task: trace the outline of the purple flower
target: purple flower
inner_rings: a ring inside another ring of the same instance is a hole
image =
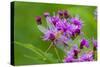
[[[45,40],[51,40],[51,41],[55,40],[55,34],[53,32],[49,31],[46,33],[45,34],[43,38]]]
[[[67,56],[64,60],[64,62],[74,62],[78,61],[78,56],[79,50],[77,45],[74,45],[71,50],[67,53]]]
[[[71,22],[76,25],[81,25],[81,21],[77,18],[71,18]]]
[[[74,56],[73,50],[70,50],[69,52],[68,50],[67,57],[64,58],[64,62],[74,62],[74,60],[75,60],[73,56]]]
[[[72,48],[67,54],[71,56],[75,59],[79,58],[78,57],[78,53],[81,51],[79,50],[77,45],[73,45],[75,46],[72,46]]]
[[[77,27],[81,29],[82,25],[82,22],[79,18],[75,17],[73,18],[71,18],[71,21],[74,25],[79,26]]]
[[[80,45],[80,49],[83,49],[84,46],[88,48],[89,48],[89,44],[88,40],[84,39],[82,39]]]
[[[86,61],[93,61],[93,53],[91,51],[90,53],[86,53],[82,54],[82,55],[79,59],[79,61],[83,62]]]
[[[57,25],[55,25],[58,31],[61,30],[65,33],[66,31],[66,26],[65,26],[63,21],[61,20],[60,20],[55,24]]]
[[[80,30],[82,29],[78,28],[79,27],[73,24],[67,24],[66,31],[68,34],[68,36],[69,34],[71,38],[75,39],[77,35],[78,35],[82,32]]]
[[[75,38],[77,37],[75,36],[80,34],[81,27],[80,29],[79,25],[75,25],[74,23],[69,23],[71,22],[67,21],[69,19],[70,20],[74,18],[69,18],[68,15],[69,17],[68,11],[58,11],[58,15],[50,16],[51,15],[47,12],[44,13],[45,19],[46,17],[47,25],[46,27],[45,27],[41,25],[41,17],[39,16],[36,17],[36,19],[38,26],[39,30],[44,34],[43,36],[43,40],[47,41],[51,41],[55,44],[60,44],[58,43],[63,44],[69,45],[67,43],[72,40],[72,37]],[[73,22],[80,24],[79,23],[81,24],[81,22],[79,22],[79,20],[78,20]],[[61,18],[62,16],[63,18],[64,19]],[[75,50],[74,52],[76,52]],[[75,19],[76,20],[76,17]]]
[[[80,29],[76,28],[78,29],[73,30],[72,34],[72,38],[74,38],[78,35],[80,34]]]
[[[67,62],[74,62],[74,58],[71,56],[69,56],[65,58],[64,60],[65,64]]]
[[[81,51],[79,50],[77,45],[74,45],[72,49],[74,54],[74,57],[75,59],[78,58],[78,53]]]
[[[93,43],[93,49],[94,51],[97,50],[97,40],[94,40],[94,37],[92,41]]]
[[[54,25],[56,25],[59,20],[59,18],[57,17],[51,17],[51,20]]]
[[[51,33],[50,32],[49,38],[52,42],[55,38],[55,35]]]
[[[80,29],[77,28],[74,32],[76,33],[74,34],[80,34]]]
[[[42,24],[41,17],[39,16],[36,17],[36,21],[38,25],[39,26],[37,26],[39,30],[43,33],[43,40],[45,41],[49,41],[53,43],[51,44],[57,45],[55,46],[64,45],[63,47],[65,48],[65,44],[67,46],[71,45],[68,43],[71,43],[76,37],[82,33],[81,31],[83,23],[82,22],[80,19],[81,18],[75,17],[68,17],[70,16],[68,12],[69,11],[64,10],[64,11],[59,10],[61,11],[58,11],[57,15],[49,16],[51,15],[47,12],[44,13],[44,16],[46,20],[47,24],[47,26],[42,26]],[[85,53],[80,56],[81,52],[80,54],[81,51],[79,50],[84,48],[82,47],[86,47],[89,48],[89,44],[88,40],[87,40],[83,38],[80,43],[80,45],[79,49],[77,45],[73,45],[70,51],[67,52],[67,56],[64,58],[64,62],[76,62],[83,61],[81,62],[86,61],[91,61],[93,60],[96,53],[95,54],[97,47],[97,40],[92,39],[94,40],[92,40],[93,44],[93,51],[91,52]]]

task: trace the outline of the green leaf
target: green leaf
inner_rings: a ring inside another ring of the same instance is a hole
[[[23,55],[26,57],[30,59],[31,57],[31,59],[41,61],[41,60],[45,62],[46,63],[57,63],[58,62],[57,59],[53,58],[53,55],[50,53],[46,53],[44,52],[40,49],[31,44],[25,44],[15,41],[14,43],[27,49],[30,50],[38,56],[36,57],[35,58],[27,55]]]

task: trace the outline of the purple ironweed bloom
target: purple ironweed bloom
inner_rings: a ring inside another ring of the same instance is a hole
[[[51,15],[47,12],[45,12],[44,15],[46,17],[47,17]]]
[[[81,25],[81,21],[77,18],[71,18],[71,22],[76,25]]]
[[[74,62],[78,61],[78,53],[81,51],[79,50],[77,45],[74,45],[71,50],[67,53],[67,57],[65,57],[64,62]]]
[[[53,41],[55,39],[55,35],[51,33],[50,32],[49,39]]]
[[[81,29],[82,25],[82,22],[79,18],[75,17],[73,18],[71,18],[71,21],[74,25],[79,26],[77,27]]]
[[[69,55],[74,57],[73,58],[77,59],[73,56],[77,56],[79,55],[77,54],[81,51],[79,50],[77,45],[73,45],[75,46],[72,46],[71,50],[67,53]]]
[[[38,25],[42,24],[41,19],[41,17],[39,16],[37,16],[36,19]]]
[[[74,45],[72,49],[74,54],[74,58],[77,59],[78,57],[78,53],[81,51],[79,50],[77,45]]]
[[[42,25],[41,17],[39,16],[36,17],[36,19],[38,26],[37,26],[39,30],[43,33],[43,40],[46,41],[51,41],[52,43],[53,44],[57,46],[59,46],[59,44],[64,45],[65,48],[65,44],[67,46],[69,46],[69,43],[73,41],[73,39],[74,39],[83,32],[81,32],[82,26],[83,25],[81,20],[77,17],[68,17],[70,16],[68,12],[69,11],[58,11],[58,15],[49,16],[51,15],[47,12],[44,13],[45,19],[46,17],[47,26],[42,26],[41,23]],[[71,50],[69,52],[68,50],[67,57],[65,57],[64,62],[71,62],[86,61],[91,61],[95,58],[94,57],[97,47],[97,41],[93,39],[93,51],[88,53],[85,53],[81,56],[79,56],[80,50],[81,48],[82,50],[84,46],[88,48],[89,48],[89,44],[88,40],[84,39],[82,39],[80,43],[80,49],[79,49],[77,45],[72,46]]]
[[[55,16],[51,17],[51,20],[54,25],[56,25],[59,20],[59,18],[57,17],[53,17]]]
[[[84,46],[88,48],[89,48],[89,44],[88,40],[84,39],[82,39],[80,45],[80,49],[83,49]]]
[[[71,56],[69,56],[65,58],[64,59],[65,64],[67,62],[74,62],[74,58]]]
[[[94,37],[92,41],[93,43],[93,49],[94,51],[97,50],[97,40],[94,40]]]
[[[53,32],[49,31],[47,32],[46,32],[43,38],[45,39],[43,40],[49,40],[53,41],[55,38],[55,36]]]
[[[66,31],[66,26],[65,26],[63,21],[62,20],[58,20],[60,21],[56,23],[56,27],[58,31],[61,30],[65,33]]]
[[[77,35],[80,34],[80,29],[77,28],[75,31],[75,32]]]
[[[41,25],[41,17],[39,16],[36,17],[36,22],[37,20],[39,30],[44,34],[43,39],[43,40],[47,41],[51,41],[55,43],[53,44],[58,44],[59,43],[63,44],[67,44],[69,40],[70,41],[71,41],[73,36],[75,39],[76,35],[79,35],[80,33],[81,28],[79,26],[69,22],[68,20],[67,22],[67,19],[71,20],[72,18],[63,18],[62,20],[61,16],[64,16],[62,17],[66,16],[67,17],[68,15],[68,11],[58,11],[58,15],[50,16],[51,15],[47,12],[44,13],[45,19],[46,17],[47,25],[46,27],[45,27]]]
[[[78,29],[73,30],[72,34],[72,38],[74,38],[78,35],[80,34],[80,29],[76,28]]]
[[[73,45],[75,46],[72,46],[71,50],[67,53],[68,55],[73,56],[74,59],[77,59],[78,57],[78,53],[80,53],[80,50],[79,50],[77,45]]]
[[[80,30],[82,29],[78,28],[79,27],[73,24],[67,24],[66,30],[68,34],[68,36],[69,34],[71,38],[74,39],[76,39],[74,38],[82,32]]]
[[[67,53],[67,57],[64,58],[64,62],[74,62],[74,57],[73,56],[74,54],[72,50],[71,50]]]
[[[86,61],[93,61],[93,52],[88,52],[90,53],[86,53],[82,54],[82,55],[79,59],[79,61],[83,62]]]
[[[73,56],[67,56],[69,57],[65,57],[64,60],[65,64],[66,62],[69,63],[74,62],[78,62],[79,60],[72,57]]]

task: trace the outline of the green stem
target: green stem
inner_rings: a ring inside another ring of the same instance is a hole
[[[60,57],[57,50],[55,46],[54,47],[55,51],[57,56],[60,62]]]
[[[53,42],[51,42],[51,43],[45,52],[46,53],[47,53],[49,49],[53,46]]]

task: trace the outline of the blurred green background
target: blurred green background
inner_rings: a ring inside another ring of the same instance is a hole
[[[97,24],[94,14],[94,12],[96,8],[96,6],[89,6],[73,5],[56,4],[42,3],[26,2],[15,2],[14,9],[15,7],[14,18],[14,42],[15,40],[14,48],[15,54],[14,52],[15,58],[15,65],[19,65],[36,64],[43,64],[58,63],[58,60],[53,48],[50,49],[47,54],[43,52],[48,48],[48,47],[50,44],[50,42],[43,41],[41,37],[43,35],[39,30],[37,27],[37,25],[35,19],[36,16],[42,16],[43,25],[45,26],[46,25],[46,21],[44,17],[43,18],[43,13],[46,12],[50,12],[51,15],[53,15],[53,12],[57,12],[59,10],[68,10],[69,12],[72,16],[79,15],[84,24],[82,31],[85,33],[84,37],[89,40],[93,37],[96,39],[97,37]],[[57,49],[59,53],[61,60],[63,60],[65,55],[66,55],[62,50],[58,49]],[[78,43],[80,42],[78,40],[77,42],[77,38],[75,43],[79,42]],[[90,45],[92,45],[91,43],[90,41]]]

